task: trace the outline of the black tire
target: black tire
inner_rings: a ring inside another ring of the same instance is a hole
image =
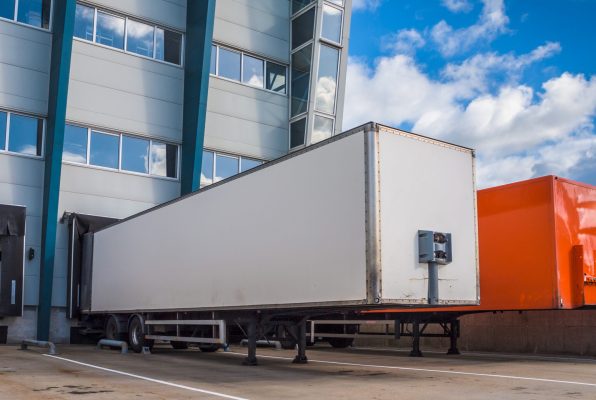
[[[354,340],[353,338],[330,338],[329,337],[328,342],[333,348],[346,348],[352,345]]]
[[[189,347],[187,342],[174,341],[170,341],[170,345],[171,345],[173,349],[182,350],[188,349],[188,347]]]
[[[220,345],[216,344],[199,344],[199,349],[203,352],[209,353],[218,351],[220,347]]]
[[[145,339],[144,328],[144,324],[141,318],[136,314],[131,320],[129,324],[128,341],[130,348],[136,353],[141,353],[143,348],[143,347],[147,347],[152,348],[155,341]]]
[[[122,334],[120,333],[119,324],[116,318],[111,314],[107,319],[105,324],[104,331],[104,338],[111,340],[122,340]]]

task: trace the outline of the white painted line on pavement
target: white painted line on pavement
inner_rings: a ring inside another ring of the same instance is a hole
[[[44,356],[68,362],[75,364],[92,368],[125,376],[147,381],[159,384],[173,387],[186,390],[205,394],[233,400],[249,400],[244,398],[228,395],[222,393],[186,386],[165,381],[142,376],[112,369],[102,367],[69,359],[61,357],[45,354],[42,355]]]
[[[385,369],[387,369],[421,372],[430,372],[434,373],[458,375],[496,378],[516,380],[520,380],[561,384],[579,385],[582,386],[596,387],[596,383],[581,382],[529,377],[483,373],[479,373],[459,371],[434,369],[430,369],[409,367],[391,366],[367,364],[333,361],[316,360],[308,359],[308,362],[313,363],[336,365],[358,367]],[[262,358],[288,360],[293,360],[293,358],[287,357],[260,355],[257,357]],[[246,356],[246,354],[233,352],[228,352],[224,354],[231,354],[235,355]]]
[[[501,353],[482,352],[471,351],[462,351],[461,356],[474,356],[512,359],[527,360],[552,361],[568,361],[588,363],[596,363],[596,359],[593,357],[574,357],[554,355],[551,356],[547,355],[521,354]],[[379,348],[371,347],[365,347],[356,346],[346,349],[346,352],[353,351],[365,351],[388,352],[409,353],[412,349],[377,347]],[[446,351],[424,350],[423,353],[443,355],[446,355]]]

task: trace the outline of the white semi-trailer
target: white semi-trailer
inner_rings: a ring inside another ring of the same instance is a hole
[[[254,363],[254,344],[259,335],[296,338],[299,345],[298,361],[304,360],[304,341],[307,317],[345,316],[354,311],[390,306],[467,305],[479,304],[478,267],[473,150],[375,124],[370,123],[165,204],[87,234],[81,244],[82,258],[79,271],[70,272],[80,280],[71,287],[71,308],[76,308],[82,321],[104,327],[107,338],[127,337],[136,352],[153,340],[168,340],[176,347],[185,347],[187,342],[199,342],[203,350],[212,350],[227,342],[228,327],[235,324],[248,327],[250,363]]]

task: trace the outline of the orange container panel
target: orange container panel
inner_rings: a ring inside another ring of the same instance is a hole
[[[552,176],[548,176],[478,191],[478,202],[480,273],[480,306],[447,308],[382,310],[377,312],[416,312],[517,310],[570,309],[596,304],[596,187]]]

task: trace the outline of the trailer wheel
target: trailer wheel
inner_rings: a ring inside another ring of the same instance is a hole
[[[202,352],[206,352],[209,353],[218,351],[218,350],[220,347],[220,345],[216,344],[199,344],[199,348]]]
[[[329,337],[328,342],[333,348],[346,348],[352,345],[354,340],[353,338],[330,338]]]
[[[134,352],[138,353],[142,352],[143,347],[147,347],[152,348],[155,341],[145,339],[144,328],[144,324],[141,318],[137,314],[130,320],[129,331],[129,344],[131,348]]]
[[[104,338],[111,340],[122,340],[123,338],[121,332],[120,325],[118,321],[114,315],[110,315],[106,321],[104,329]]]
[[[170,341],[170,345],[171,345],[173,349],[182,350],[188,349],[188,347],[189,347],[187,342],[175,341]]]

